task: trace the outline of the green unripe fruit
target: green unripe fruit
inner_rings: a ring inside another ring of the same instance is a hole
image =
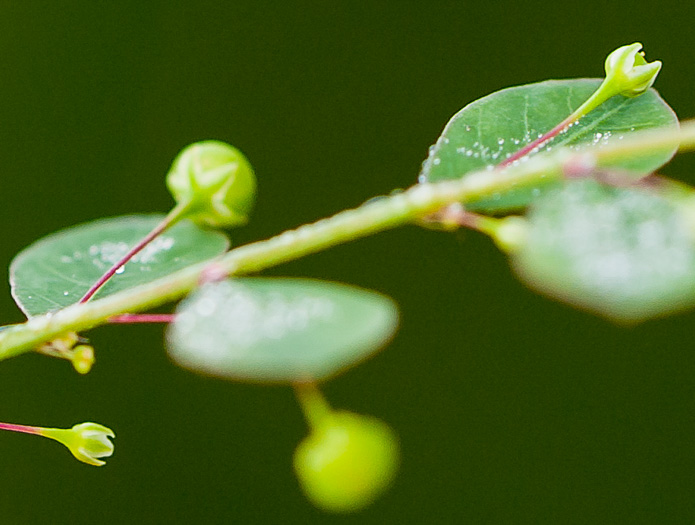
[[[300,483],[309,500],[318,507],[331,512],[351,512],[361,509],[373,501],[389,486],[397,471],[399,460],[398,440],[389,426],[375,418],[338,410],[327,415],[316,424],[311,434],[300,443],[294,454],[294,467]]]
[[[180,152],[174,161],[166,179],[167,186],[177,203],[190,203],[184,216],[199,224],[215,227],[229,227],[245,224],[255,201],[256,185],[255,175],[250,164],[243,154],[233,147],[220,141],[203,141],[188,146]]]

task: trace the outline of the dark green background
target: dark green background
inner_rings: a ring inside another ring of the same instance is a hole
[[[170,364],[163,350],[161,327],[104,327],[88,333],[97,349],[97,364],[90,375],[79,378],[66,363],[39,356],[24,356],[0,363],[1,421],[60,427],[92,419],[117,431],[116,453],[101,470],[80,464],[54,442],[10,433],[0,434],[0,510],[2,523],[298,523],[611,523],[693,523],[695,519],[695,314],[691,313],[624,329],[535,295],[517,283],[489,241],[475,234],[445,235],[409,227],[349,244],[273,270],[267,274],[323,277],[377,289],[394,297],[402,306],[402,327],[394,342],[378,357],[330,383],[325,390],[334,405],[382,417],[400,432],[403,466],[393,490],[362,514],[336,518],[313,509],[302,497],[291,469],[291,452],[307,430],[289,388],[249,386],[199,377]],[[473,2],[45,1],[0,1],[0,141],[3,241],[0,260],[6,267],[16,252],[50,231],[99,217],[170,208],[162,177],[179,148],[197,139],[218,138],[235,144],[249,156],[259,177],[259,202],[250,226],[233,234],[236,244],[264,237],[413,183],[429,146],[452,114],[470,101],[500,88],[544,79],[601,75],[604,56],[618,45],[642,41],[650,58],[665,62],[656,86],[682,118],[695,116],[694,9],[689,2]],[[665,169],[668,174],[693,181],[694,158],[686,156]],[[5,285],[0,314],[5,323],[22,321]]]

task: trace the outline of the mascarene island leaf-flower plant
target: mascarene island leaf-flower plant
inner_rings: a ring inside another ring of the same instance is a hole
[[[320,392],[320,385],[366,359],[387,344],[398,326],[398,305],[385,295],[349,285],[310,279],[260,277],[262,270],[351,240],[410,223],[445,232],[467,227],[487,234],[508,257],[514,273],[533,290],[622,324],[632,324],[695,307],[695,188],[655,173],[678,152],[695,148],[695,122],[679,122],[675,114],[652,87],[662,62],[648,62],[637,43],[618,48],[605,59],[605,79],[553,80],[504,89],[470,103],[452,117],[431,149],[414,186],[267,239],[230,249],[224,229],[245,225],[255,202],[256,176],[248,160],[233,146],[214,140],[191,144],[176,157],[165,181],[176,203],[168,214],[134,215],[98,220],[54,233],[30,245],[15,257],[10,268],[11,292],[28,321],[0,329],[0,360],[32,351],[70,361],[77,372],[87,374],[94,363],[94,349],[84,335],[91,329],[107,323],[161,323],[166,325],[166,346],[172,361],[195,372],[225,379],[293,387],[310,432],[297,448],[292,462],[301,488],[314,505],[329,512],[354,512],[366,507],[386,491],[396,475],[400,461],[397,434],[381,419],[331,407]],[[112,429],[90,421],[63,430],[1,422],[0,429],[40,435],[61,442],[79,461],[100,467],[114,451]],[[152,313],[157,306],[179,301],[173,314]]]

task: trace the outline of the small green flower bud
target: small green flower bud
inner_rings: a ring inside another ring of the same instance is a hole
[[[299,481],[308,499],[318,507],[331,512],[351,512],[361,509],[373,501],[389,486],[395,475],[399,463],[398,440],[388,425],[375,418],[338,410],[327,415],[312,429],[311,434],[300,443],[294,454],[294,467]]]
[[[661,60],[648,63],[644,58],[644,53],[640,51],[642,44],[635,43],[630,45],[622,46],[611,53],[607,58],[605,63],[606,81],[612,83],[616,93],[631,97],[640,95],[652,86],[662,66]]]
[[[40,429],[40,435],[53,439],[61,443],[67,447],[76,459],[91,465],[101,466],[106,463],[98,458],[109,457],[113,454],[114,449],[114,445],[108,438],[112,438],[116,436],[112,430],[102,425],[90,422],[74,425],[71,429],[60,429],[46,428]]]
[[[177,203],[190,203],[184,216],[199,224],[215,227],[230,227],[246,223],[255,200],[256,182],[252,167],[243,154],[233,147],[225,143],[217,141],[205,141],[192,144],[183,149],[175,159],[166,178],[166,184]]]
[[[74,368],[77,372],[83,375],[88,373],[91,369],[95,360],[93,347],[86,345],[79,345],[73,349],[71,361]]]

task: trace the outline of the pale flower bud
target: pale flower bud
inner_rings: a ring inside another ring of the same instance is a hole
[[[100,424],[89,422],[74,425],[71,429],[60,429],[46,428],[40,429],[40,435],[53,439],[63,444],[68,448],[75,458],[90,465],[101,466],[106,463],[99,458],[109,457],[113,454],[114,448],[114,444],[107,438],[114,438],[115,434],[112,430]]]
[[[606,82],[611,84],[615,93],[630,97],[634,97],[640,95],[652,86],[662,66],[661,61],[647,62],[644,57],[644,53],[640,51],[642,44],[635,43],[630,45],[622,46],[611,53],[607,58],[605,64]]]

